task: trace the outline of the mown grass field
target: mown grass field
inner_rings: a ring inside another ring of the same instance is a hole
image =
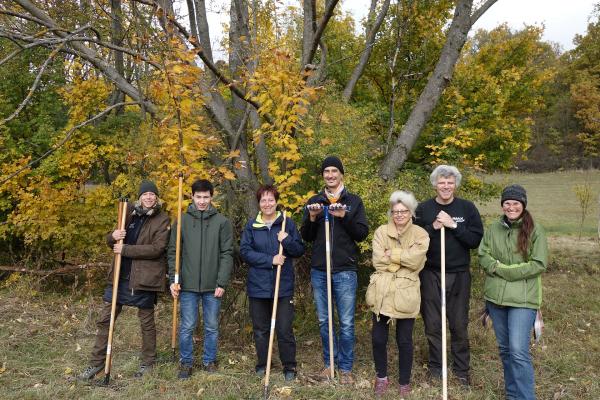
[[[170,345],[171,301],[163,296],[157,308],[159,363],[152,373],[140,380],[132,377],[139,364],[140,335],[135,309],[125,309],[118,321],[115,335],[112,379],[109,388],[77,382],[74,378],[86,365],[93,342],[95,329],[94,322],[100,303],[101,287],[78,286],[72,290],[40,291],[35,279],[14,275],[0,283],[0,399],[262,399],[263,383],[254,376],[254,353],[245,297],[238,292],[235,306],[223,310],[219,351],[220,373],[212,375],[196,370],[190,381],[181,382],[176,378],[177,366],[172,360]],[[543,276],[545,332],[541,342],[532,348],[536,374],[538,399],[600,399],[600,267],[600,244],[589,236],[579,241],[576,236],[578,225],[568,223],[576,212],[557,194],[574,199],[570,186],[575,183],[578,173],[552,174],[511,176],[506,182],[520,182],[527,188],[532,211],[553,234],[550,238],[551,258],[548,272]],[[357,313],[355,361],[356,384],[351,387],[315,382],[311,377],[322,369],[321,347],[315,315],[308,289],[298,294],[295,327],[298,345],[299,379],[288,386],[284,383],[276,352],[271,383],[271,399],[369,399],[374,397],[372,389],[374,374],[370,341],[370,315],[362,303],[365,288],[361,288]],[[451,375],[449,393],[451,399],[504,399],[502,370],[493,332],[482,327],[477,318],[483,305],[482,297],[483,275],[474,264],[470,320],[472,387],[468,391],[461,388]],[[441,399],[441,385],[427,381],[425,374],[427,348],[422,322],[418,319],[415,330],[415,358],[412,381],[414,389],[410,399]],[[389,375],[397,377],[397,354],[394,341],[390,336]],[[546,196],[541,189],[551,187],[558,181],[562,182],[564,188]],[[589,217],[587,232],[594,233],[597,219]],[[490,203],[489,215],[497,215],[499,207]],[[384,399],[398,399],[397,392],[391,391]],[[230,289],[227,294],[230,304],[235,292]],[[598,188],[599,176],[595,171],[594,187]],[[488,178],[502,183],[503,175]],[[202,345],[200,341],[196,346],[198,355]]]
[[[498,184],[502,187],[515,183],[521,184],[527,190],[528,198],[528,206],[536,221],[540,221],[547,231],[554,234],[567,235],[578,235],[581,218],[581,208],[573,187],[577,185],[589,185],[591,193],[591,199],[588,212],[584,221],[582,233],[586,236],[596,236],[598,229],[598,221],[600,217],[599,199],[600,193],[600,170],[563,171],[535,174],[517,172],[488,175],[483,177],[485,182]],[[501,212],[499,198],[486,203],[477,204],[481,213],[486,219],[495,218]]]

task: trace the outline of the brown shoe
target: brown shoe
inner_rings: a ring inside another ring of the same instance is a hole
[[[345,385],[352,385],[356,382],[351,371],[340,371],[340,376],[339,380],[340,384]]]
[[[332,379],[330,367],[326,367],[316,376],[317,380],[322,382],[327,381]]]
[[[209,362],[208,364],[204,365],[204,370],[209,373],[216,373],[218,369],[216,362]]]

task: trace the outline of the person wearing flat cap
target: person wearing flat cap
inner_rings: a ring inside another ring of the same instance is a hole
[[[360,197],[348,191],[343,184],[344,168],[340,159],[335,156],[329,156],[321,163],[321,172],[325,185],[322,191],[309,199],[302,219],[301,236],[306,242],[312,243],[311,280],[322,342],[324,367],[320,374],[321,379],[330,379],[327,287],[325,221],[323,207],[328,206],[330,215],[330,236],[332,299],[339,321],[339,332],[334,332],[334,361],[339,371],[339,381],[343,384],[352,384],[354,380],[352,373],[354,357],[354,320],[357,284],[357,264],[359,253],[357,242],[361,242],[367,237],[369,229],[364,205]]]
[[[133,376],[141,377],[152,369],[156,359],[156,329],[153,310],[157,300],[157,292],[165,291],[165,278],[167,269],[166,250],[169,241],[170,221],[167,213],[163,211],[158,189],[155,183],[146,180],[141,182],[138,193],[138,199],[134,204],[128,203],[124,230],[116,229],[107,234],[106,241],[115,254],[121,253],[121,265],[118,288],[116,313],[115,318],[120,314],[123,306],[137,307],[140,322],[142,345],[140,369]],[[104,369],[111,312],[113,264],[109,272],[108,283],[103,296],[103,304],[96,322],[97,332],[89,366],[79,376],[79,380],[90,380],[97,374]],[[123,238],[123,244],[116,243]]]
[[[480,264],[486,274],[484,293],[487,311],[492,320],[504,372],[506,398],[528,400],[535,399],[534,371],[529,348],[531,332],[542,301],[542,291],[541,274],[547,270],[548,248],[546,236],[543,228],[535,222],[527,208],[527,192],[522,186],[514,184],[506,187],[502,192],[501,203],[503,214],[500,219],[492,223],[485,232],[478,251]]]

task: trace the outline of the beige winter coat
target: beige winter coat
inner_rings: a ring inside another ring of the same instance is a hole
[[[419,313],[420,301],[420,286],[419,273],[424,266],[429,242],[429,236],[427,231],[409,221],[402,231],[398,232],[393,221],[379,227],[374,233],[372,262],[376,270],[371,276],[366,295],[366,302],[370,307],[371,311],[377,315],[382,314],[391,318],[403,319],[416,317]],[[384,254],[386,249],[391,249],[391,258]]]

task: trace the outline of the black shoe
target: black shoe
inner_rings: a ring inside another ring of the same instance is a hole
[[[284,379],[286,382],[290,382],[295,380],[296,378],[296,371],[292,370],[287,370],[289,371],[284,371]]]
[[[203,367],[206,372],[211,373],[216,373],[218,368],[216,362],[209,362],[209,363],[204,365]]]
[[[99,373],[104,369],[104,365],[99,365],[97,366],[89,366],[79,375],[78,375],[77,379],[82,380],[90,380],[92,379]]]
[[[471,383],[469,375],[465,375],[459,376],[457,375],[456,377],[459,382],[463,388],[467,389],[470,388]]]
[[[184,365],[180,365],[178,376],[178,378],[183,380],[188,379],[191,377],[192,373],[192,366]]]
[[[135,378],[140,378],[142,377],[153,370],[153,364],[145,365],[142,364],[139,369],[134,375]]]

